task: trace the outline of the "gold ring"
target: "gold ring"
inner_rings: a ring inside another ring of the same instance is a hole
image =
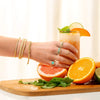
[[[61,42],[60,44],[60,48],[62,48],[64,42]]]

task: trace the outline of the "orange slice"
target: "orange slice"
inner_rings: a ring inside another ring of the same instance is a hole
[[[95,64],[96,68],[100,67],[100,62],[95,62]]]
[[[73,28],[71,31],[71,33],[79,32],[80,34],[80,36],[90,36],[90,34],[86,29],[80,28]]]
[[[73,64],[69,67],[68,74],[67,73],[68,77],[69,77],[73,79],[74,81],[72,82],[77,83],[83,83],[87,82],[93,77],[95,70],[95,63],[93,59],[88,57],[83,57],[85,58],[81,58],[78,60]]]
[[[54,77],[59,77],[64,78],[67,74],[67,69],[58,67],[52,67],[48,65],[39,64],[37,68],[37,71],[40,76],[41,77],[45,80],[48,81],[52,79]]]

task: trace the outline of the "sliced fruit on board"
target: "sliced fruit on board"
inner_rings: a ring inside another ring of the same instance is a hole
[[[70,66],[68,72],[67,76],[74,80],[73,82],[76,83],[83,83],[87,82],[93,77],[95,70],[95,63],[93,59],[88,57],[83,57],[85,58],[81,58],[75,62],[75,63]]]
[[[96,68],[94,78],[95,76],[95,80],[100,83],[100,68]]]
[[[74,33],[79,32],[80,34],[80,36],[90,36],[90,34],[86,29],[80,28],[73,28],[71,31],[71,33]]]
[[[75,22],[71,24],[70,25],[69,27],[71,31],[73,29],[76,28],[84,28],[83,25],[77,22]]]
[[[100,62],[95,62],[95,64],[96,68],[100,67]]]
[[[59,77],[64,78],[67,74],[67,69],[58,67],[53,67],[48,65],[40,64],[39,64],[37,68],[37,71],[38,73],[44,80],[48,81],[52,79],[54,77]]]

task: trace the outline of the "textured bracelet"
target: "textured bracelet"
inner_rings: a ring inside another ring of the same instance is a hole
[[[17,54],[17,50],[19,42],[19,41],[21,38],[19,36],[19,39],[17,41],[15,50],[14,55],[15,58]]]
[[[24,40],[23,38],[20,46],[19,55],[19,59],[23,58],[21,57],[23,46],[25,38]]]
[[[20,56],[22,59],[23,55],[26,45],[27,40],[25,39],[24,38],[24,43],[23,44],[21,54]]]
[[[29,64],[29,60],[31,55],[31,44],[32,44],[31,40],[29,45],[28,52],[28,59],[27,64]]]

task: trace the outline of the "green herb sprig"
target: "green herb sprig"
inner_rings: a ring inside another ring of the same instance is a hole
[[[70,31],[70,30],[69,26],[64,26],[66,27],[60,28],[62,29],[58,28],[59,32],[64,33],[69,33]]]
[[[21,84],[28,84],[32,85],[41,86],[42,89],[47,89],[57,87],[65,87],[70,86],[70,85],[73,81],[74,80],[68,77],[63,78],[55,77],[53,78],[49,81],[41,80],[43,79],[38,79],[37,81],[29,82],[24,82],[21,80],[18,82]]]

